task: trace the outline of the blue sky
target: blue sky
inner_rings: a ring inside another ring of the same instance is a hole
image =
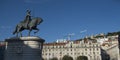
[[[25,18],[26,14],[26,10],[29,9],[31,10],[31,15],[35,17],[42,17],[44,21],[44,22],[39,25],[38,28],[40,29],[39,33],[35,34],[35,36],[39,36],[45,39],[47,43],[48,42],[51,42],[56,40],[57,39],[62,39],[69,34],[75,34],[70,38],[73,40],[81,38],[87,36],[94,35],[100,33],[104,33],[111,32],[120,31],[120,1],[118,0],[0,0],[0,40],[3,40],[7,38],[15,36],[16,35],[12,35],[13,30],[14,31],[16,24],[17,24]],[[26,36],[28,32],[29,31],[23,31],[24,35]],[[32,31],[32,35],[34,35],[33,33]]]

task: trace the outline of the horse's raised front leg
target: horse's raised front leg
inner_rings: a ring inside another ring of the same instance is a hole
[[[33,30],[38,30],[34,32],[34,34],[38,32],[39,30],[40,29],[36,28]]]

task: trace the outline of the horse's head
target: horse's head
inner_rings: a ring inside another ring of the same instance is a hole
[[[38,25],[43,22],[43,19],[38,17],[34,18],[31,20],[36,21],[37,26]]]
[[[41,18],[37,18],[37,23],[38,25],[43,22],[43,19]]]

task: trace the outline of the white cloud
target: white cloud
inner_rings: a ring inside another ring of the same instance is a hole
[[[71,35],[71,36],[76,34],[74,33],[69,34],[67,35]]]
[[[13,28],[11,26],[0,26],[0,29],[6,29]]]
[[[84,30],[80,31],[80,33],[84,33],[88,31],[87,30]]]

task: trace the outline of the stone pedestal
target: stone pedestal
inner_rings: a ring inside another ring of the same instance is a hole
[[[7,42],[5,49],[5,55],[4,60],[42,60],[42,50],[43,44],[45,40],[38,37],[18,37],[20,38],[15,37],[13,38],[8,39],[4,40]]]

